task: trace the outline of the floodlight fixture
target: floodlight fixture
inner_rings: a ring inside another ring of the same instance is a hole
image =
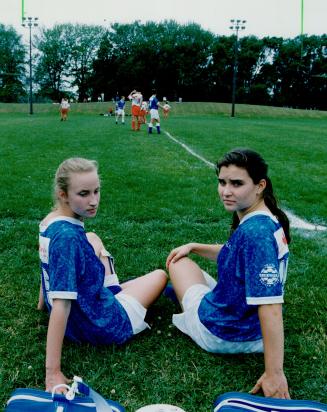
[[[33,112],[33,93],[32,89],[33,89],[32,67],[32,27],[37,27],[38,25],[38,17],[32,17],[28,16],[30,17],[23,17],[22,19],[23,21],[22,26],[24,27],[28,27],[29,29],[29,70],[30,74],[29,79],[29,97],[30,113],[32,116]]]

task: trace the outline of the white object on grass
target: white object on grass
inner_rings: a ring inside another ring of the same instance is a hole
[[[176,406],[167,404],[150,404],[152,405],[147,405],[142,407],[136,411],[134,412],[185,412],[184,410]]]

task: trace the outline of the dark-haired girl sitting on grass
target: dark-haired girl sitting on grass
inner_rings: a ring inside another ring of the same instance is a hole
[[[217,353],[247,353],[264,352],[265,371],[252,390],[252,394],[262,390],[265,396],[289,399],[288,384],[283,370],[284,342],[282,307],[288,260],[288,244],[290,240],[288,218],[277,205],[271,181],[267,174],[268,166],[258,153],[247,149],[236,149],[226,154],[217,164],[218,186],[218,193],[226,210],[233,213],[232,233],[225,245],[191,243],[178,247],[170,252],[166,263],[177,298],[184,312],[173,315],[173,322],[176,327],[189,336],[205,351]],[[217,262],[218,282],[205,273],[194,261],[187,257],[191,252]]]

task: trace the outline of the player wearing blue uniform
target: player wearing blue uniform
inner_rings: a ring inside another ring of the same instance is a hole
[[[125,96],[122,96],[120,100],[117,103],[116,114],[115,121],[116,119],[116,124],[118,124],[119,117],[121,117],[121,123],[124,124],[125,124],[125,119],[124,121],[125,114],[125,110],[124,110],[126,102],[125,101]]]
[[[42,308],[43,298],[50,312],[47,338],[46,359],[46,390],[51,391],[58,383],[67,383],[68,381],[61,371],[61,355],[64,336],[76,342],[87,342],[94,345],[99,344],[124,343],[133,336],[148,327],[144,319],[147,309],[159,296],[166,284],[166,275],[164,271],[157,270],[119,285],[113,264],[113,259],[105,249],[101,240],[95,233],[86,233],[84,229],[84,220],[95,216],[100,202],[100,185],[96,162],[79,158],[65,160],[58,168],[55,179],[55,209],[47,215],[40,225],[39,250],[41,265],[41,279],[42,285],[38,307]]]
[[[117,112],[118,108],[118,103],[120,99],[118,92],[117,91],[115,98],[114,96],[113,101],[115,104],[115,112]]]
[[[159,110],[158,110],[161,106],[158,99],[157,100],[156,92],[157,91],[153,90],[153,93],[149,100],[148,109],[149,107],[150,115],[150,122],[148,126],[148,133],[152,135],[152,129],[154,125],[156,125],[157,133],[160,134],[160,121]]]
[[[169,269],[172,283],[183,312],[173,316],[173,323],[183,332],[188,335],[203,349],[215,353],[249,353],[264,351],[265,371],[252,390],[256,394],[261,388],[266,396],[289,398],[287,381],[283,371],[284,341],[282,307],[288,260],[289,224],[287,217],[278,207],[274,196],[271,182],[267,174],[267,165],[258,153],[245,149],[236,149],[226,154],[217,166],[219,196],[227,211],[233,212],[232,234],[225,245],[213,245],[190,243],[176,248],[169,254],[166,264]],[[191,252],[212,260],[217,261],[218,282],[202,271],[196,263],[187,257]]]

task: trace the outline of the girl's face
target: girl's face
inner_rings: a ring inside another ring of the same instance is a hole
[[[68,193],[61,192],[59,195],[64,206],[70,216],[82,220],[85,218],[90,218],[96,215],[98,206],[100,201],[100,184],[98,174],[96,170],[90,172],[74,173],[70,174],[70,179]]]
[[[261,201],[262,197],[261,195],[266,185],[266,181],[263,178],[258,184],[254,184],[246,169],[238,167],[234,165],[230,165],[221,167],[218,178],[219,182],[218,187],[218,192],[221,200],[226,210],[232,212],[237,212],[239,219],[251,211],[254,211]]]

